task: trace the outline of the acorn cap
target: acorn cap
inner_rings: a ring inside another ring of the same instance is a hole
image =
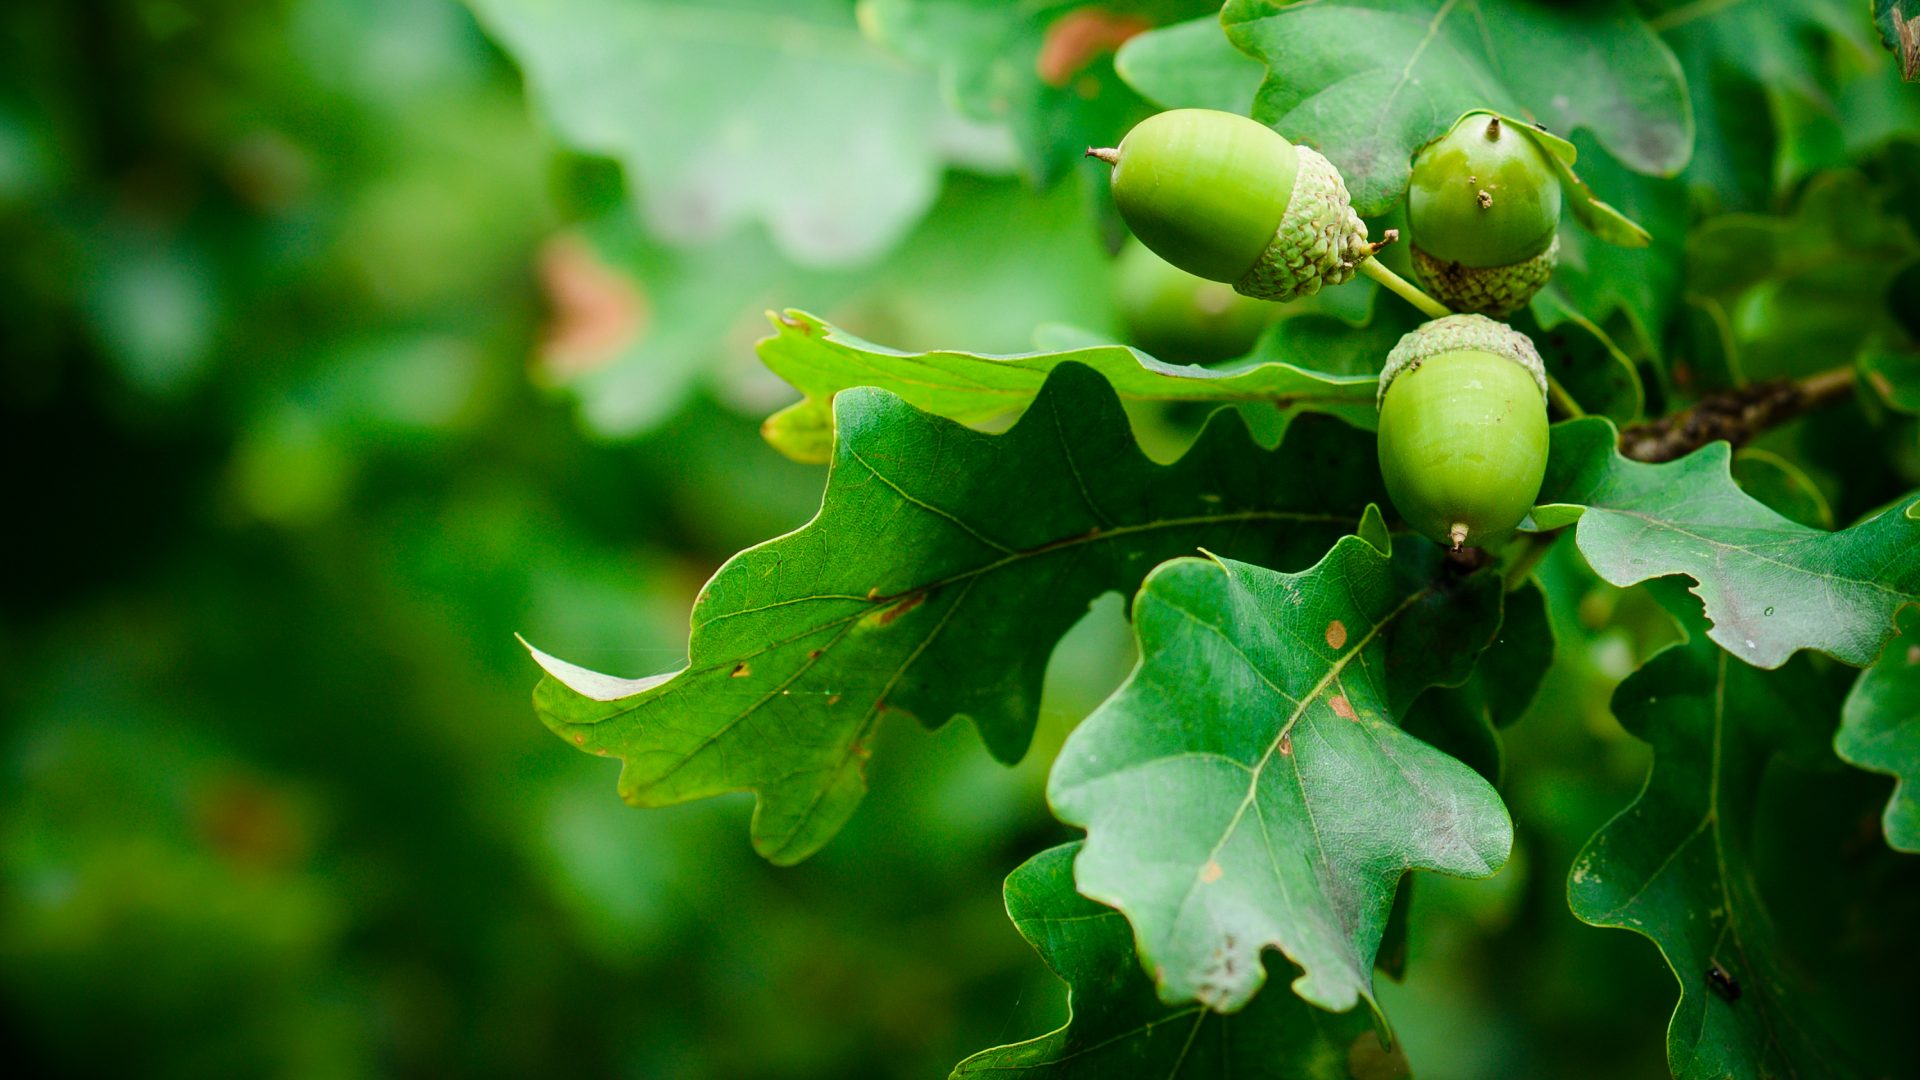
[[[1457,311],[1483,313],[1503,319],[1521,308],[1549,279],[1557,263],[1559,245],[1557,234],[1543,252],[1531,258],[1505,266],[1478,268],[1439,259],[1416,243],[1410,245],[1413,268],[1422,286],[1444,305]]]
[[[1446,354],[1463,351],[1479,351],[1502,357],[1519,365],[1531,374],[1545,402],[1547,395],[1547,382],[1542,361],[1529,337],[1505,324],[1478,314],[1456,314],[1427,322],[1404,336],[1390,352],[1380,375],[1377,403],[1383,401],[1391,384],[1402,372],[1411,370],[1424,361]]]
[[[1290,200],[1270,241],[1253,266],[1233,284],[1237,292],[1265,300],[1288,301],[1352,279],[1359,265],[1375,251],[1368,243],[1366,227],[1352,208],[1350,198],[1338,169],[1314,148],[1296,145],[1297,171]]]

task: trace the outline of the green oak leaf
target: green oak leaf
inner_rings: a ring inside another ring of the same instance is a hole
[[[1221,368],[1165,364],[1128,347],[1116,345],[1002,356],[953,351],[907,353],[866,342],[802,311],[789,311],[774,317],[775,335],[760,342],[759,353],[766,365],[805,395],[802,400],[770,417],[762,428],[770,443],[790,457],[805,462],[823,461],[833,444],[833,401],[840,392],[859,385],[885,388],[922,410],[975,426],[1003,420],[1026,409],[1052,370],[1069,361],[1098,370],[1124,399],[1265,404],[1282,411],[1303,410],[1332,414],[1358,427],[1371,428],[1377,419],[1375,374],[1328,375],[1281,362],[1258,362]]]
[[[1903,621],[1902,631],[1876,664],[1862,673],[1845,701],[1833,747],[1842,759],[1863,769],[1894,775],[1898,780],[1882,820],[1888,843],[1897,850],[1920,853],[1920,760],[1920,613],[1911,613]]]
[[[1910,346],[1895,346],[1883,340],[1874,340],[1864,347],[1858,362],[1861,376],[1882,402],[1891,408],[1907,414],[1920,414],[1920,350]]]
[[[1559,263],[1547,288],[1535,298],[1534,311],[1544,317],[1541,297],[1549,293],[1564,299],[1563,307],[1596,325],[1609,325],[1614,312],[1625,314],[1638,334],[1643,353],[1657,355],[1663,346],[1666,328],[1679,304],[1686,261],[1686,233],[1690,222],[1687,187],[1684,181],[1640,174],[1629,169],[1584,132],[1575,132],[1571,140],[1578,148],[1582,174],[1594,189],[1605,192],[1610,203],[1647,230],[1652,239],[1647,247],[1628,247],[1599,241],[1591,232],[1562,225]]]
[[[1517,313],[1512,322],[1536,344],[1547,372],[1587,413],[1603,415],[1624,423],[1639,418],[1645,407],[1645,389],[1635,364],[1604,330],[1571,306],[1560,291],[1550,286],[1536,295],[1527,308]]]
[[[1165,467],[1149,461],[1134,444],[1117,396],[1091,368],[1065,363],[1053,372],[1024,418],[1003,436],[975,432],[873,387],[847,391],[835,403],[838,439],[821,510],[808,526],[734,556],[695,601],[687,667],[643,680],[614,679],[535,653],[548,673],[534,695],[540,716],[558,735],[586,751],[623,759],[619,793],[634,805],[663,805],[744,789],[759,794],[751,832],[756,849],[776,863],[794,863],[824,845],[847,819],[863,795],[866,746],[884,714],[904,714],[936,727],[955,715],[970,717],[995,758],[1016,762],[1031,740],[1043,674],[1052,648],[1097,597],[1111,590],[1130,592],[1154,565],[1202,546],[1280,565],[1305,566],[1350,529],[1381,493],[1370,435],[1324,417],[1298,421],[1277,450],[1261,450],[1231,412],[1215,418],[1181,460]]]
[[[1075,873],[1081,892],[1128,914],[1143,962],[1169,1005],[1196,1000],[1223,1013],[1246,1007],[1266,978],[1262,950],[1274,945],[1304,970],[1292,988],[1310,1003],[1339,1012],[1373,999],[1372,971],[1398,881],[1412,867],[1487,877],[1506,862],[1512,825],[1494,789],[1470,768],[1399,729],[1394,719],[1425,686],[1463,680],[1498,625],[1502,592],[1497,574],[1449,574],[1435,544],[1396,544],[1391,558],[1360,536],[1348,536],[1308,571],[1288,574],[1225,559],[1176,559],[1151,573],[1133,605],[1140,661],[1126,683],[1070,735],[1051,772],[1048,795],[1057,817],[1089,830]]]
[[[1095,6],[1076,0],[1043,0],[1015,5],[996,0],[859,0],[859,22],[870,36],[919,63],[937,67],[945,96],[965,115],[1010,127],[1020,145],[1028,172],[1039,184],[1048,185],[1079,164],[1086,146],[1112,145],[1149,110],[1145,102],[1115,77],[1107,59],[1125,40],[1155,24],[1187,18],[1211,6],[1202,0],[1139,0]]]
[[[1070,1015],[1064,1026],[1039,1038],[982,1051],[959,1063],[951,1077],[1021,1076],[1044,1080],[1105,1080],[1116,1077],[1166,1076],[1285,1080],[1390,1080],[1410,1074],[1402,1052],[1384,1046],[1370,1016],[1358,1010],[1337,1014],[1315,1009],[1288,993],[1261,994],[1240,1013],[1228,1017],[1198,1005],[1170,1006],[1159,1001],[1134,952],[1126,917],[1075,892],[1072,868],[1079,843],[1052,848],[1023,863],[1005,881],[1005,903],[1014,925],[1070,990]]]
[[[1617,158],[1641,172],[1671,176],[1687,162],[1694,136],[1684,80],[1676,58],[1624,0],[1571,6],[1516,0],[1338,0],[1285,6],[1267,0],[1230,0],[1221,16],[1232,42],[1269,69],[1255,99],[1254,116],[1293,139],[1313,145],[1340,167],[1359,213],[1371,217],[1402,199],[1414,150],[1439,135],[1463,112],[1484,107],[1530,118],[1558,132],[1586,128]]]
[[[1773,452],[1753,447],[1743,447],[1734,453],[1731,464],[1731,474],[1741,489],[1758,501],[1789,519],[1803,525],[1824,530],[1834,529],[1835,521],[1831,505],[1817,485],[1798,464]]]
[[[804,265],[858,262],[892,247],[934,202],[947,161],[955,158],[989,164],[999,150],[948,112],[930,75],[914,69],[861,37],[849,7],[839,0],[745,0],[714,8],[669,0],[469,0],[484,27],[519,62],[531,97],[567,144],[620,161],[655,233],[675,243],[712,240],[752,221],[764,222],[782,253]]]
[[[1542,529],[1578,518],[1577,547],[1601,577],[1619,587],[1681,573],[1697,582],[1692,590],[1704,603],[1712,640],[1753,666],[1777,668],[1799,649],[1815,649],[1856,667],[1871,664],[1893,631],[1896,612],[1920,601],[1920,526],[1904,514],[1905,502],[1842,531],[1830,532],[1790,521],[1741,490],[1730,476],[1730,447],[1719,441],[1674,462],[1649,464],[1628,460],[1616,451],[1616,429],[1605,419],[1591,418],[1554,426],[1547,475],[1533,520]]]
[[[1134,90],[1163,108],[1207,108],[1247,115],[1266,71],[1259,62],[1234,48],[1216,15],[1147,31],[1126,42],[1115,58],[1116,71]]]
[[[1681,987],[1667,1036],[1669,1066],[1678,1080],[1796,1076],[1804,1078],[1858,1076],[1832,1041],[1814,1027],[1784,945],[1754,884],[1750,855],[1755,805],[1766,766],[1776,752],[1817,749],[1833,705],[1804,657],[1776,672],[1750,668],[1698,637],[1665,650],[1623,683],[1614,695],[1613,709],[1625,728],[1653,746],[1653,767],[1639,799],[1594,836],[1571,866],[1568,898],[1575,916],[1593,925],[1633,930],[1658,945]]]
[[[1555,640],[1541,587],[1530,578],[1506,596],[1500,632],[1480,657],[1471,677],[1458,687],[1436,686],[1421,694],[1401,721],[1403,729],[1471,766],[1491,783],[1500,784],[1504,769],[1504,752],[1498,732],[1516,722],[1530,705],[1554,657]]]

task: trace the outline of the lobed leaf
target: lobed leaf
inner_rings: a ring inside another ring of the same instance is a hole
[[[1897,782],[1882,819],[1887,842],[1897,850],[1920,853],[1920,750],[1920,614],[1905,618],[1903,630],[1876,664],[1862,673],[1846,699],[1834,743],[1835,752],[1844,760],[1856,766],[1896,777]]]
[[[1274,945],[1303,970],[1293,989],[1314,1005],[1341,1012],[1372,996],[1372,969],[1397,884],[1405,870],[1422,867],[1465,876],[1489,876],[1507,860],[1512,826],[1494,789],[1470,768],[1402,731],[1393,720],[1423,688],[1462,680],[1499,624],[1500,579],[1487,571],[1462,579],[1444,572],[1434,544],[1399,544],[1390,558],[1362,537],[1352,535],[1306,572],[1287,574],[1225,559],[1173,561],[1150,574],[1133,607],[1141,660],[1127,682],[1068,738],[1049,777],[1049,799],[1060,819],[1089,830],[1075,873],[1082,893],[1127,913],[1144,963],[1168,1004],[1196,1001],[1223,1013],[1244,1008],[1266,980],[1262,950]]]
[[[1178,463],[1156,466],[1133,443],[1117,396],[1094,371],[1070,362],[1051,372],[1025,417],[1003,436],[980,433],[924,412],[884,389],[855,388],[836,399],[837,444],[821,509],[806,527],[735,556],[707,583],[695,605],[687,667],[643,680],[616,680],[534,653],[547,672],[534,697],[547,726],[584,751],[621,758],[620,795],[633,805],[664,805],[743,789],[758,793],[751,833],[757,850],[778,863],[796,862],[825,844],[851,814],[864,792],[865,746],[884,714],[914,714],[933,727],[956,715],[972,718],[989,750],[1003,762],[1020,759],[1031,738],[1044,669],[1053,646],[1095,598],[1111,590],[1131,592],[1154,565],[1202,546],[1287,567],[1307,565],[1358,521],[1368,503],[1381,500],[1372,436],[1323,417],[1295,423],[1277,450],[1260,450],[1234,415],[1217,416]]]
[[[1639,798],[1593,838],[1574,861],[1569,878],[1569,900],[1575,915],[1590,924],[1639,932],[1658,945],[1681,987],[1667,1035],[1668,1062],[1677,1080],[1795,1076],[1808,1078],[1861,1075],[1833,1041],[1817,1028],[1778,933],[1754,884],[1749,846],[1760,783],[1773,754],[1814,740],[1831,707],[1804,658],[1776,672],[1730,662],[1728,653],[1698,639],[1663,651],[1621,685],[1612,708],[1627,730],[1653,745],[1653,769]]]
[[[1704,603],[1712,640],[1754,666],[1776,669],[1799,649],[1814,649],[1856,666],[1871,664],[1892,632],[1897,611],[1920,601],[1920,525],[1906,515],[1904,502],[1848,529],[1832,533],[1790,521],[1740,490],[1731,477],[1728,444],[1716,442],[1672,463],[1649,464],[1628,460],[1616,451],[1617,434],[1611,422],[1592,418],[1556,425],[1535,525],[1546,529],[1578,518],[1577,541],[1581,553],[1606,581],[1622,587],[1661,576],[1683,574],[1695,580],[1692,590]]]
[[[1207,108],[1247,115],[1266,71],[1261,63],[1236,49],[1226,36],[1217,14],[1152,30],[1130,39],[1114,58],[1117,72],[1133,89],[1162,108]]]
[[[751,0],[713,9],[657,0],[469,0],[484,26],[520,64],[532,97],[567,144],[620,161],[655,233],[676,243],[716,239],[754,220],[765,224],[779,248],[796,261],[812,265],[853,263],[891,248],[932,204],[949,157],[987,160],[971,146],[982,141],[946,112],[932,77],[909,67],[862,38],[846,5],[830,0]]]
[[[762,428],[770,443],[790,457],[806,462],[824,461],[833,439],[833,400],[841,391],[857,386],[883,387],[921,410],[976,426],[1025,411],[1054,368],[1069,362],[1092,367],[1125,399],[1220,403],[1263,403],[1282,411],[1304,410],[1331,414],[1361,428],[1372,428],[1376,417],[1376,375],[1330,375],[1279,362],[1256,362],[1228,368],[1170,365],[1125,346],[1114,345],[1004,356],[952,351],[907,353],[866,342],[803,312],[792,310],[774,318],[776,333],[759,344],[760,356],[769,368],[803,393],[803,400],[771,416]]]
[[[1255,99],[1254,117],[1322,151],[1341,168],[1357,209],[1366,217],[1382,213],[1399,201],[1407,186],[1412,153],[1466,111],[1485,108],[1528,117],[1562,132],[1584,127],[1617,157],[1640,172],[1671,176],[1687,162],[1694,136],[1685,83],[1676,58],[1624,0],[1568,7],[1517,0],[1336,0],[1282,6],[1269,0],[1230,0],[1221,17],[1234,44],[1269,69]]]
[[[1236,1078],[1242,1080],[1392,1080],[1409,1074],[1400,1048],[1386,1048],[1368,1015],[1358,1011],[1336,1014],[1312,1008],[1293,995],[1276,993],[1259,996],[1242,1012],[1229,1018],[1198,1005],[1170,1006],[1161,1002],[1139,964],[1125,917],[1076,893],[1071,869],[1080,844],[1055,847],[1028,860],[1008,877],[1005,887],[1006,910],[1019,931],[1071,990],[1068,1022],[1048,1035],[974,1054],[955,1067],[952,1077],[1019,1076],[1048,1080],[1104,1080],[1111,1077],[1163,1076]]]

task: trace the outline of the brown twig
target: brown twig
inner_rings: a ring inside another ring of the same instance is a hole
[[[1673,415],[1631,426],[1621,432],[1618,445],[1623,457],[1650,463],[1672,461],[1714,441],[1725,440],[1737,447],[1767,430],[1803,414],[1846,397],[1855,385],[1854,370],[1850,367],[1829,370],[1798,380],[1779,379],[1714,394]]]

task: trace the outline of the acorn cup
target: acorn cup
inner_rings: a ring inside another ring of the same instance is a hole
[[[1543,481],[1548,450],[1547,384],[1541,359],[1527,336],[1483,315],[1463,314],[1432,320],[1404,336],[1390,353],[1379,379],[1378,459],[1390,500],[1403,519],[1417,531],[1452,548],[1483,547],[1505,540],[1531,509]]]
[[[1208,280],[1231,284],[1237,292],[1263,300],[1288,301],[1352,279],[1358,266],[1375,252],[1336,167],[1317,151],[1290,142],[1270,128],[1237,114],[1205,109],[1177,109],[1142,120],[1114,149],[1088,149],[1088,154],[1112,165],[1111,185],[1117,208],[1130,229],[1148,248],[1173,265]]]
[[[1408,221],[1414,269],[1420,284],[1449,308],[1503,318],[1518,310],[1547,282],[1556,264],[1563,193],[1558,172],[1534,136],[1490,113],[1476,112],[1463,116],[1446,135],[1423,148],[1415,157],[1409,190]]]

